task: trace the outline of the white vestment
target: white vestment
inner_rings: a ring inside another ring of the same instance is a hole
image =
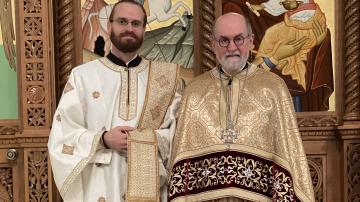
[[[97,201],[116,202],[125,201],[128,181],[127,176],[128,171],[127,154],[104,148],[101,137],[103,133],[117,126],[127,126],[138,128],[144,114],[145,104],[151,101],[149,85],[153,80],[165,87],[175,82],[177,78],[173,80],[166,76],[174,73],[178,69],[177,65],[150,61],[143,59],[137,67],[128,68],[116,65],[106,58],[102,58],[74,68],[70,76],[54,116],[53,124],[48,144],[53,173],[56,184],[65,202]],[[168,103],[158,103],[159,105],[153,108],[158,110],[150,110],[153,116],[160,115],[162,107],[164,112],[158,128],[153,130],[156,137],[159,164],[158,171],[160,178],[158,185],[161,189],[160,195],[161,201],[167,201],[167,173],[166,166],[171,150],[170,145],[176,127],[175,114],[182,95],[174,89]],[[152,74],[149,82],[150,68],[164,68],[162,74]],[[145,182],[148,179],[137,179]]]

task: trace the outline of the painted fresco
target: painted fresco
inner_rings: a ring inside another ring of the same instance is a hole
[[[0,65],[0,90],[1,94],[0,98],[0,119],[17,119],[18,115],[17,89],[16,60],[15,44],[14,25],[14,1],[6,0],[0,0]]]
[[[140,55],[148,59],[160,61],[164,61],[179,64],[185,68],[191,68],[193,64],[194,51],[193,42],[192,0],[138,0],[143,4],[147,14],[148,23],[146,27],[146,33],[144,39],[143,45],[140,50]],[[82,29],[84,58],[84,62],[106,55],[110,50],[111,43],[107,31],[107,23],[113,4],[118,1],[94,0],[83,0],[81,13],[82,15]]]
[[[334,7],[333,2],[326,1],[327,5],[327,11],[323,11],[323,6],[316,0],[306,0],[302,1],[288,0],[283,1],[279,0],[250,0],[246,1],[228,2],[223,4],[223,12],[231,12],[233,11],[245,14],[249,19],[252,25],[255,39],[254,44],[254,62],[260,61],[264,59],[266,68],[282,77],[286,83],[291,93],[296,111],[321,111],[334,110],[334,81],[333,76],[334,72],[333,63],[332,37],[330,36],[334,33],[333,18],[326,16],[326,12],[330,12],[328,6],[332,5],[331,10]],[[330,20],[330,27],[328,17]]]

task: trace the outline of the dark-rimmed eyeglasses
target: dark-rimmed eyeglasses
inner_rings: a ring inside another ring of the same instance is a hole
[[[121,26],[126,26],[130,23],[132,27],[137,28],[138,28],[143,26],[143,23],[142,22],[138,20],[134,20],[130,22],[129,21],[127,18],[118,18],[114,19],[110,19],[111,24],[113,22],[115,22]]]
[[[238,47],[244,44],[245,39],[250,37],[251,35],[252,37],[252,34],[248,34],[248,35],[244,37],[245,36],[239,35],[237,36],[232,39],[227,39],[229,38],[224,37],[220,37],[219,39],[214,38],[213,37],[214,41],[218,42],[219,46],[222,47],[228,47],[230,43],[231,40],[232,40],[237,47]]]

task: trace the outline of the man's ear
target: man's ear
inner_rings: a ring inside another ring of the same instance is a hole
[[[107,24],[107,31],[110,36],[111,30],[111,24],[110,19],[108,19]]]

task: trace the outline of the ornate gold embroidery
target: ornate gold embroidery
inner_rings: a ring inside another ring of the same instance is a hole
[[[158,202],[160,193],[159,177],[158,158],[158,151],[156,142],[156,135],[153,130],[145,129],[147,130],[139,130],[131,131],[128,137],[128,181],[127,188],[126,201],[133,202],[143,201],[147,201]]]
[[[76,178],[90,161],[95,155],[99,142],[100,139],[102,135],[101,131],[100,133],[95,134],[94,140],[92,144],[91,150],[88,156],[80,161],[73,170],[69,176],[68,174],[68,176],[64,182],[62,188],[61,186],[60,193],[61,195],[65,195],[69,190],[70,189],[70,185],[73,183]]]
[[[119,118],[126,120],[131,120],[135,118],[137,114],[137,97],[138,87],[138,74],[144,71],[149,65],[149,61],[144,59],[142,61],[138,66],[133,68],[129,68],[117,65],[113,63],[105,57],[105,58],[98,59],[107,67],[115,71],[120,72],[121,78],[121,84],[119,104]]]
[[[106,202],[106,201],[105,197],[99,197],[98,202]]]
[[[272,200],[288,199],[284,201],[292,201],[292,199],[297,199],[293,185],[293,181],[289,172],[274,162],[254,156],[238,152],[222,152],[210,154],[178,162],[173,168],[171,172],[169,190],[169,197],[174,198],[188,194],[197,194],[205,191],[229,188],[236,188],[248,190],[265,196]],[[220,195],[217,197],[224,197]]]
[[[154,120],[158,117],[160,116],[160,110],[161,110],[159,106],[157,106],[150,110],[151,112],[152,119]]]
[[[61,122],[61,115],[59,113],[56,117],[56,120],[59,122]]]
[[[145,99],[144,106],[139,123],[139,128],[147,128],[158,129],[160,126],[166,113],[167,109],[171,102],[176,90],[176,81],[178,80],[179,70],[180,68],[175,64],[164,63],[158,62],[151,62],[149,69],[149,73],[147,87],[146,95]],[[166,83],[167,80],[168,84],[162,87],[159,85]],[[154,110],[157,106],[159,108]],[[159,113],[157,116],[157,110]],[[161,105],[158,104],[161,103]]]
[[[70,91],[74,89],[74,88],[71,84],[70,82],[67,82],[64,88],[63,93],[64,94],[65,94]]]
[[[170,84],[170,83],[164,75],[162,75],[162,76],[156,79],[156,80],[160,86],[162,88]]]
[[[65,154],[69,155],[73,155],[74,150],[74,146],[70,146],[70,145],[63,144],[62,153]]]
[[[92,94],[93,98],[96,99],[100,97],[100,92],[96,91],[95,90]]]

